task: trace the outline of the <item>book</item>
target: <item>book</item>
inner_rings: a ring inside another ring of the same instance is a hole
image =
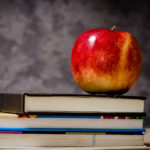
[[[117,117],[111,118],[110,116],[110,119],[101,118],[97,116],[60,116],[57,115],[53,116],[44,116],[40,115],[39,117],[35,118],[0,118],[0,128],[4,128],[2,127],[9,128],[88,128],[99,129],[97,128],[106,129],[110,129],[108,128],[115,129],[134,129],[143,128],[143,119],[130,119],[126,118],[120,119]]]
[[[96,147],[90,147],[92,146],[88,147],[36,147],[37,148],[39,149],[37,150],[44,150],[42,149],[47,150],[150,150],[150,147],[148,147],[144,145],[145,146],[118,146],[114,147],[116,146],[110,147],[111,146],[105,147],[101,146],[100,148],[100,146]],[[22,147],[18,148],[17,146],[17,148],[13,148],[13,150],[27,150],[25,149],[35,150],[35,147]],[[12,148],[4,148],[4,150],[12,150]]]
[[[133,96],[120,96],[100,95],[80,95],[74,94],[76,95],[66,94],[32,94],[28,93],[22,94],[17,94],[3,93],[1,94],[0,95],[0,111],[4,112],[17,113],[23,114],[24,113],[39,113],[62,112],[66,112],[71,113],[69,112],[80,113],[90,113],[105,112],[109,113],[110,112],[119,113],[117,112],[140,113],[144,112],[144,103],[145,97]]]
[[[74,132],[101,132],[105,133],[104,132],[108,134],[127,134],[125,135],[130,134],[144,134],[145,132],[145,128],[131,129],[109,129],[93,128],[10,128],[2,127],[4,128],[0,128],[0,132],[5,131],[23,132],[26,133],[36,133],[34,132],[43,133],[53,133],[51,132],[59,133]]]
[[[109,146],[107,147],[114,146],[142,146],[144,145],[143,140],[144,136],[142,135],[105,135],[95,134],[91,135],[83,134],[31,134],[27,133],[29,134],[0,134],[0,146],[1,148],[5,148],[28,147],[39,147],[37,148],[44,147],[86,147]]]

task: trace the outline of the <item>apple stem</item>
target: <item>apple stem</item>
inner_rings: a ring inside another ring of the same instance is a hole
[[[120,28],[119,27],[118,25],[114,25],[111,29],[112,31],[116,31]]]

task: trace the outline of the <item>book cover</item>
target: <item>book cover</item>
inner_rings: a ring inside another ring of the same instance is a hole
[[[91,129],[87,128],[7,128],[3,127],[5,128],[0,128],[0,131],[14,131],[29,132],[42,132],[40,133],[44,132],[42,133],[47,132],[45,133],[52,132],[104,132],[108,134],[143,134],[145,132],[145,128],[133,129],[93,129],[89,128]]]

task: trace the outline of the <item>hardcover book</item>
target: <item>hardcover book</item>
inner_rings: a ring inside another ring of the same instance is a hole
[[[4,112],[17,113],[23,114],[24,113],[50,113],[54,112],[85,113],[96,113],[105,112],[107,113],[112,112],[117,113],[121,112],[130,113],[140,113],[144,112],[144,103],[145,97],[133,96],[118,96],[98,95],[80,95],[74,94],[76,95],[68,94],[28,94],[30,93],[22,94],[13,94],[4,93],[0,94],[0,111]]]
[[[144,145],[143,140],[143,135],[105,135],[93,134],[89,135],[85,134],[0,134],[0,147],[3,148],[16,148],[22,147],[24,148],[28,147],[33,148],[38,147],[38,149],[41,147],[66,147],[71,147],[75,146],[77,150],[77,147],[86,147],[86,149],[90,149],[87,147],[95,147],[102,146],[100,147],[108,146],[110,149],[110,146],[142,146]]]

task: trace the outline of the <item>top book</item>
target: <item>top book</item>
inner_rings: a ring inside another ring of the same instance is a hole
[[[26,113],[51,113],[56,112],[61,113],[140,113],[144,112],[144,101],[147,97],[133,96],[124,96],[126,95],[121,96],[99,95],[90,95],[68,94],[35,94],[27,93],[23,94],[1,93],[0,96],[0,111],[2,112],[17,113],[21,114]]]

